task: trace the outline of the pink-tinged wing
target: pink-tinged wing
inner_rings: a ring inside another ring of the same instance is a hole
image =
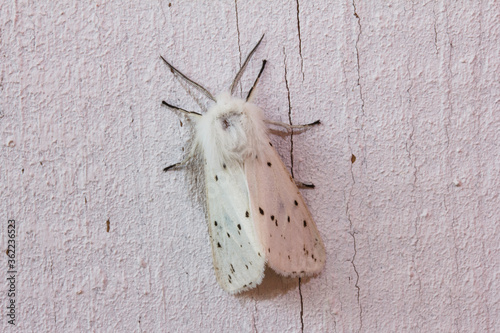
[[[270,145],[259,150],[260,155],[245,161],[245,171],[250,198],[251,213],[258,236],[263,246],[269,266],[281,275],[296,277],[307,276],[319,273],[325,265],[326,253],[320,234],[304,201],[293,179],[288,172],[274,148]]]

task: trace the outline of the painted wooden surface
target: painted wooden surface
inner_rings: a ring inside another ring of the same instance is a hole
[[[0,17],[1,249],[6,252],[8,219],[16,220],[16,328],[7,322],[7,283],[1,284],[1,331],[97,332],[496,332],[500,326],[500,199],[500,109],[500,33],[498,1],[475,1],[464,5],[449,1],[426,2],[394,1],[375,2],[235,1],[107,2],[76,3],[72,1],[44,2],[9,1],[1,4]],[[227,88],[247,53],[264,32],[265,38],[243,78],[240,93],[248,91],[264,58],[269,63],[260,81],[256,101],[270,119],[298,124],[321,119],[323,125],[291,137],[274,136],[271,140],[297,179],[316,183],[316,189],[302,191],[328,248],[326,269],[318,276],[300,283],[269,272],[262,286],[245,295],[231,296],[221,290],[215,281],[203,209],[194,197],[185,170],[163,174],[162,168],[183,158],[190,134],[189,123],[161,105],[161,99],[197,111],[196,103],[160,60],[160,53],[189,76],[216,92]],[[2,257],[0,275],[7,277],[7,256]]]

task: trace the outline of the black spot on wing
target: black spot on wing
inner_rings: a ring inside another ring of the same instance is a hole
[[[214,221],[214,225],[217,226],[218,225],[217,221]]]
[[[246,217],[248,218],[250,216],[248,211],[246,211],[245,214]]]
[[[218,181],[218,177],[219,176],[215,175],[215,181]]]
[[[307,223],[305,219],[303,222],[303,226],[306,227],[307,227]]]
[[[261,215],[264,215],[264,212],[262,208],[260,207],[259,206],[259,211]]]
[[[298,204],[297,200],[294,200],[295,207],[296,206],[298,206]]]
[[[267,164],[270,168],[272,166],[271,162],[267,162]]]

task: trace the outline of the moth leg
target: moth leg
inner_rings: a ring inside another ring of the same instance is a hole
[[[164,168],[163,171],[166,172],[171,169],[186,165],[192,158],[195,154],[195,150],[193,146],[189,154],[185,159],[180,162],[170,165]],[[199,113],[191,111],[188,111],[184,109],[170,104],[162,100],[162,104],[172,109],[180,111],[188,115],[189,116],[193,116],[200,117],[203,116]]]
[[[288,131],[292,131],[294,129],[306,129],[313,126],[318,125],[321,123],[320,120],[307,124],[297,125],[292,125],[280,122],[278,122],[270,120],[265,120],[266,123],[273,125],[280,126],[288,130]]]
[[[164,168],[163,171],[166,172],[171,169],[176,169],[174,168],[182,167],[188,164],[193,158],[196,154],[196,145],[192,144],[191,149],[189,155],[184,159],[180,162],[170,165]]]
[[[164,168],[163,171],[166,172],[171,169],[177,168],[183,166],[184,166],[192,159],[193,155],[194,154],[189,154],[185,159],[180,162],[170,165]]]
[[[307,183],[299,181],[295,179],[294,179],[296,186],[300,188],[315,188],[315,185],[312,183]]]
[[[187,162],[188,161],[184,160],[183,161],[170,165],[164,168],[163,171],[166,172],[171,169],[173,168],[177,168],[177,167],[185,165]]]

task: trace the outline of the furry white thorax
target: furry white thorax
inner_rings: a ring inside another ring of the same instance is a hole
[[[244,161],[249,158],[254,158],[262,145],[268,144],[267,133],[267,127],[264,121],[264,116],[263,112],[259,107],[252,103],[239,98],[233,97],[227,92],[219,94],[216,98],[216,103],[201,117],[197,119],[196,130],[196,145],[202,148],[206,162],[210,165],[228,165],[238,164],[243,165]]]

